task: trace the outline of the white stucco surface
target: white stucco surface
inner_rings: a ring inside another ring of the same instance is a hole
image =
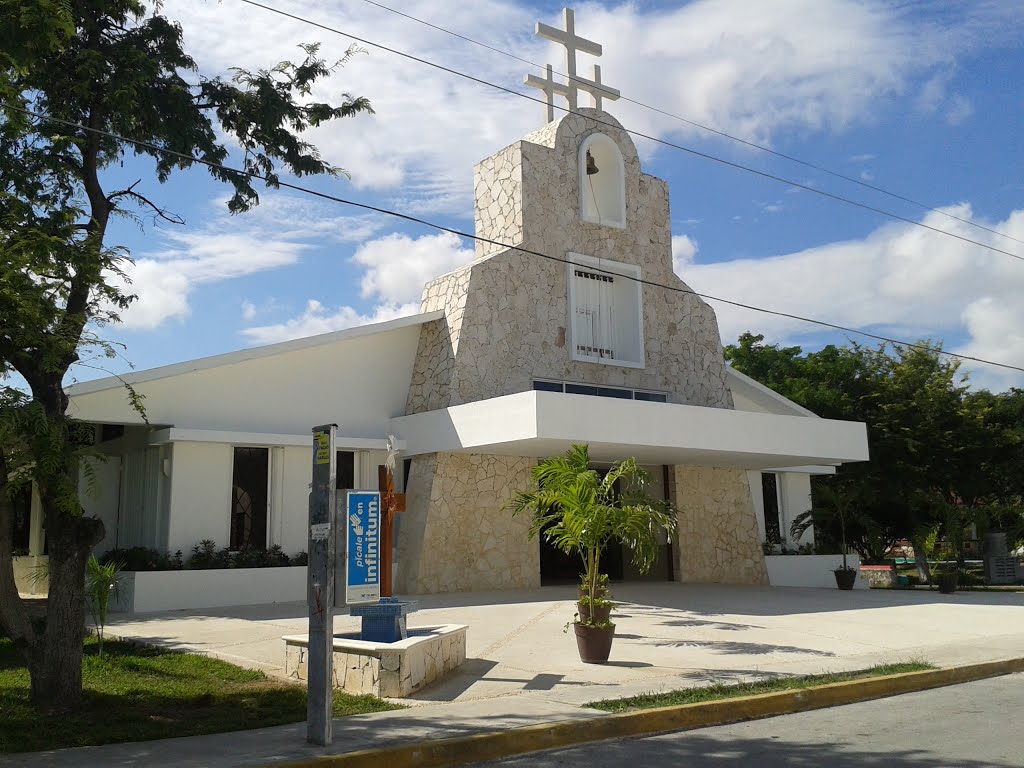
[[[334,422],[343,425],[346,435],[381,438],[389,419],[404,412],[421,325],[437,315],[423,314],[409,318],[179,364],[124,376],[144,398],[149,424],[262,433],[304,434],[317,424]],[[120,380],[103,379],[69,387],[71,401],[68,412],[77,419],[102,423],[142,424],[142,417],[131,408]]]
[[[250,605],[305,600],[307,569],[304,565],[294,567],[130,572],[122,574],[117,603],[111,607],[112,611],[136,613],[184,609],[199,609],[226,606]]]
[[[229,536],[232,459],[231,446],[222,444],[181,442],[173,444],[171,464],[171,507],[174,511],[169,520],[168,549],[172,553],[180,549],[187,560],[193,546],[205,539],[212,539],[221,546],[227,546]]]
[[[396,418],[392,421],[393,429],[407,440],[409,455],[442,451],[541,457],[562,453],[570,442],[589,444],[595,461],[616,460],[627,454],[647,463],[762,468],[866,460],[868,456],[865,426],[858,423],[662,403],[641,402],[537,391],[529,391]]]
[[[842,566],[842,554],[831,555],[772,555],[764,557],[770,585],[774,587],[795,587],[836,588],[834,570]],[[853,589],[868,589],[869,585],[863,574],[858,573]],[[859,568],[860,562],[858,555],[849,554],[846,561],[850,567]]]

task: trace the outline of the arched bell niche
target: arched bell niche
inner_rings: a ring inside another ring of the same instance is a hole
[[[581,143],[579,153],[580,206],[581,218],[585,221],[624,229],[626,221],[625,206],[624,161],[616,143],[605,134],[593,133]]]

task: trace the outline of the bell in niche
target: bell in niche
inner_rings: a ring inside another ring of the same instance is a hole
[[[593,157],[589,149],[586,152],[586,175],[593,175],[598,174],[599,170]]]

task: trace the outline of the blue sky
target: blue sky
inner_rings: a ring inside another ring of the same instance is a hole
[[[630,98],[925,203],[1024,241],[1024,148],[1018,132],[1024,121],[1024,13],[1018,0],[961,2],[886,2],[837,0],[702,1],[575,4],[577,32],[604,45],[602,59],[580,56],[581,73],[600,62],[604,81]],[[108,372],[145,368],[414,312],[423,282],[469,261],[473,247],[469,241],[294,193],[266,190],[256,211],[231,218],[223,205],[228,193],[199,169],[181,173],[161,187],[139,160],[110,172],[130,181],[143,177],[147,194],[186,218],[186,226],[117,224],[109,241],[127,244],[135,259],[132,289],[140,298],[108,335],[128,346],[123,359],[103,362]],[[941,338],[949,349],[1024,367],[1024,262],[641,139],[637,141],[645,171],[669,181],[677,272],[697,291],[904,338]],[[302,180],[317,189],[472,231],[472,165],[543,124],[540,105],[371,48],[316,89],[315,97],[331,101],[344,91],[369,97],[377,113],[327,125],[308,134],[329,161],[350,170],[352,178]],[[164,11],[183,25],[186,45],[206,75],[223,74],[230,66],[261,67],[301,55],[299,42],[321,41],[326,58],[340,58],[351,41],[232,0],[166,0]],[[1023,244],[764,153],[622,100],[605,108],[629,128],[887,210],[1024,256]],[[527,64],[477,47],[362,1],[318,3],[307,0],[266,0],[272,5],[526,93]],[[559,25],[562,3],[392,1],[400,10],[541,64],[562,68],[561,50],[533,35],[534,21]],[[749,328],[773,341],[815,347],[844,337],[783,319],[715,305],[725,343]],[[972,381],[996,390],[1024,383],[1024,377],[971,365]],[[98,369],[78,368],[77,381],[104,375]]]

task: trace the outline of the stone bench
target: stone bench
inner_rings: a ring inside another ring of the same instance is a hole
[[[336,635],[333,641],[333,686],[352,694],[371,694],[383,697],[403,698],[409,696],[443,677],[460,666],[466,659],[466,625],[452,625],[408,629],[407,639],[392,643],[364,641],[359,639],[359,633]],[[308,635],[284,636],[286,647],[285,669],[287,677],[306,682],[308,673]]]

